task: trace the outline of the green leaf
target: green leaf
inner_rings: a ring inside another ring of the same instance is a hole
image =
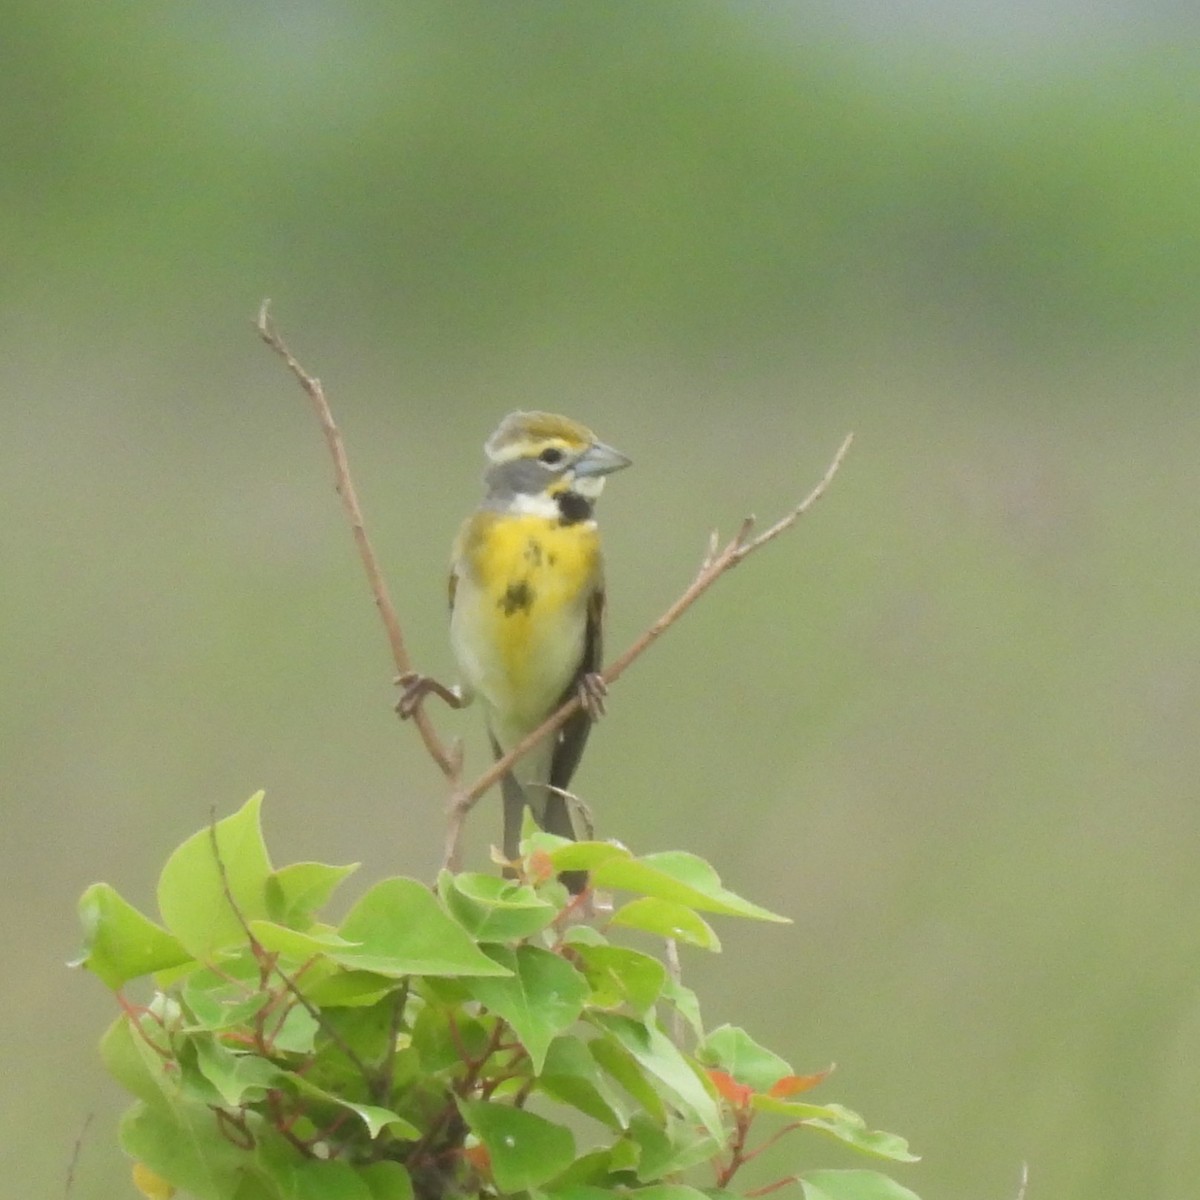
[[[165,1094],[174,1095],[177,1091],[177,1080],[164,1071],[165,1058],[146,1042],[147,1037],[156,1038],[155,1044],[166,1050],[166,1034],[147,1016],[140,1018],[141,1026],[147,1030],[144,1038],[135,1030],[132,1017],[123,1014],[112,1023],[101,1038],[100,1046],[101,1058],[107,1070],[120,1085],[137,1098],[150,1103],[162,1103]]]
[[[311,1100],[351,1112],[358,1116],[366,1127],[371,1138],[375,1138],[384,1128],[388,1128],[394,1136],[403,1140],[417,1140],[422,1133],[411,1123],[392,1110],[381,1106],[360,1103],[348,1100],[341,1095],[320,1087],[305,1076],[290,1073],[286,1076],[288,1085],[299,1094]]]
[[[700,1134],[692,1126],[680,1126],[670,1120],[664,1125],[654,1121],[642,1112],[634,1115],[630,1123],[629,1136],[639,1148],[637,1179],[647,1183],[682,1172],[695,1165],[712,1161],[725,1147],[725,1142]]]
[[[204,1038],[191,1037],[177,1041],[173,1074],[176,1086],[170,1090],[164,1089],[169,1100],[174,1102],[181,1097],[190,1102],[198,1102],[214,1108],[220,1108],[226,1105],[224,1097],[206,1073],[201,1062],[200,1044]]]
[[[181,1101],[171,1105],[137,1103],[123,1115],[120,1125],[120,1143],[127,1154],[179,1189],[201,1200],[223,1200],[233,1194],[245,1165],[246,1152],[223,1135],[211,1110],[205,1104]]]
[[[724,1137],[719,1106],[692,1066],[674,1044],[655,1026],[620,1015],[597,1012],[589,1017],[598,1027],[607,1032],[631,1055],[644,1070],[660,1082],[674,1099],[678,1102],[716,1138]]]
[[[273,872],[266,881],[266,893],[269,919],[295,929],[307,929],[320,909],[327,903],[337,886],[358,868],[358,864],[337,866],[316,862],[303,862],[284,866]]]
[[[388,1128],[392,1135],[403,1140],[417,1140],[421,1135],[421,1131],[412,1124],[391,1110],[380,1106],[354,1103],[343,1099],[340,1104],[358,1115],[367,1127],[370,1136],[373,1140],[384,1128]]]
[[[614,1175],[619,1174],[628,1177],[621,1182],[631,1184],[637,1181],[636,1171],[642,1150],[632,1141],[626,1138],[613,1143],[609,1148],[610,1167]],[[668,1117],[663,1108],[661,1120],[665,1124]],[[651,1110],[647,1108],[645,1113],[649,1114]]]
[[[575,1108],[612,1129],[620,1130],[626,1127],[625,1113],[615,1093],[586,1044],[581,1038],[569,1035],[556,1038],[551,1044],[538,1079],[538,1088],[552,1098]]]
[[[211,1037],[201,1036],[193,1039],[198,1067],[201,1073],[216,1089],[225,1105],[232,1107],[261,1100],[268,1089],[278,1085],[285,1073],[269,1061],[255,1054],[234,1052]]]
[[[541,1194],[554,1200],[614,1200],[614,1189],[572,1182],[568,1182],[561,1186],[545,1189]]]
[[[407,1170],[397,1162],[383,1161],[358,1167],[358,1173],[369,1189],[373,1200],[413,1200],[413,1185]]]
[[[236,1190],[228,1200],[279,1200],[279,1192],[272,1184],[262,1179],[256,1174],[243,1174],[239,1180]]]
[[[610,944],[608,940],[600,930],[591,925],[585,924],[579,924],[568,927],[562,935],[561,941],[564,946],[575,945],[606,945]]]
[[[348,970],[331,963],[326,965],[331,969],[324,975],[320,970],[321,964],[307,972],[304,978],[304,993],[311,1003],[320,1008],[355,1007],[372,1006],[384,996],[402,986],[397,980],[367,971]]]
[[[632,853],[624,847],[611,842],[595,841],[571,841],[538,831],[526,840],[527,853],[540,849],[547,852],[556,871],[571,870],[594,870],[604,863],[616,860],[633,860]]]
[[[293,1179],[296,1169],[302,1166],[304,1160],[295,1147],[285,1141],[275,1130],[271,1129],[256,1139],[253,1155],[256,1177],[263,1180],[270,1200],[293,1200],[295,1193]]]
[[[920,1159],[909,1151],[907,1141],[902,1137],[890,1133],[869,1130],[863,1118],[856,1113],[838,1104],[831,1104],[825,1107],[832,1116],[819,1116],[804,1120],[805,1126],[819,1130],[829,1134],[838,1140],[861,1151],[898,1162],[916,1162]]]
[[[292,1170],[287,1200],[373,1200],[372,1191],[357,1169],[346,1162],[309,1159],[296,1164]]]
[[[444,870],[439,877],[439,893],[448,910],[478,942],[496,942],[505,943],[522,940],[535,934],[551,923],[558,914],[557,906],[549,903],[530,887],[497,876],[471,873],[455,876]]]
[[[299,931],[275,922],[264,920],[253,920],[248,923],[251,933],[265,951],[281,955],[285,961],[296,965],[305,964],[311,959],[327,954],[333,950],[355,950],[355,944],[341,937],[335,930],[319,927],[312,927],[305,931]]]
[[[489,947],[489,956],[509,973],[505,978],[472,980],[469,985],[471,994],[488,1009],[508,1022],[529,1054],[535,1073],[540,1072],[551,1040],[572,1026],[579,1017],[588,996],[588,986],[582,975],[560,956],[535,946],[521,945],[515,951],[502,947]]]
[[[394,977],[412,975],[457,976],[501,976],[509,973],[486,956],[461,926],[448,915],[425,885],[407,878],[391,878],[376,884],[355,904],[340,928],[341,937],[356,944],[353,948],[329,951],[328,957],[348,967]]]
[[[269,1190],[263,1193],[270,1200],[412,1200],[412,1184],[407,1172],[399,1163],[387,1161],[370,1164],[360,1164],[337,1160],[325,1160],[301,1157],[270,1130],[258,1140],[255,1152],[256,1173],[269,1182]],[[240,1200],[240,1191],[234,1200]]]
[[[663,990],[663,998],[675,1007],[676,1011],[682,1016],[694,1033],[697,1039],[702,1040],[705,1036],[698,998],[694,990],[668,975]]]
[[[750,1098],[750,1106],[757,1111],[762,1111],[790,1117],[796,1120],[807,1121],[811,1119],[836,1119],[838,1106],[809,1103],[761,1094],[756,1094]]]
[[[595,946],[575,946],[574,951],[592,993],[589,1003],[597,1008],[610,1009],[628,1005],[638,1016],[646,1013],[659,998],[667,977],[665,968],[657,959],[637,951],[611,945]]]
[[[267,880],[272,871],[260,827],[261,792],[252,797],[237,813],[197,832],[173,852],[162,871],[158,885],[158,905],[167,926],[194,958],[210,962],[219,951],[248,943],[243,922],[268,917]]]
[[[662,1099],[651,1085],[636,1058],[616,1040],[611,1037],[598,1037],[587,1043],[588,1049],[602,1069],[622,1087],[648,1114],[661,1123],[666,1121],[666,1109]]]
[[[169,991],[182,981],[187,979],[192,973],[201,968],[202,964],[197,959],[190,959],[185,963],[155,971],[152,977],[154,987],[161,992]]]
[[[670,938],[714,952],[720,952],[720,942],[714,930],[690,907],[673,901],[647,896],[630,901],[617,910],[609,924],[636,929],[666,938]]]
[[[534,1188],[563,1172],[575,1158],[575,1141],[569,1130],[532,1113],[505,1104],[459,1101],[463,1116],[488,1151],[494,1180],[500,1191],[510,1193],[524,1191]]]
[[[416,1015],[411,1032],[413,1046],[419,1055],[422,1071],[427,1075],[442,1072],[462,1064],[465,1057],[477,1060],[485,1053],[489,1037],[489,1031],[480,1020],[470,1014],[441,1004],[429,1003]]]
[[[193,957],[176,938],[127,902],[107,883],[97,883],[86,889],[79,902],[78,911],[84,934],[84,946],[80,956],[68,965],[89,969],[114,991],[128,981],[159,970],[188,963]]]
[[[394,1039],[397,1027],[395,1009],[397,1004],[403,1003],[403,997],[389,994],[370,1007],[346,1007],[324,1012],[318,1041],[332,1041],[335,1052],[344,1054],[343,1047],[347,1047],[366,1064],[382,1064],[395,1049]]]
[[[707,1194],[687,1185],[677,1184],[658,1184],[628,1191],[627,1196],[639,1200],[711,1200]]]
[[[637,1178],[643,1182],[651,1182],[661,1177],[673,1157],[671,1140],[663,1124],[650,1118],[646,1113],[636,1113],[631,1120],[629,1130],[629,1139],[638,1149],[638,1159]]]
[[[919,1200],[916,1194],[888,1177],[873,1171],[861,1170],[823,1170],[808,1173],[800,1180],[805,1200]]]
[[[207,968],[201,968],[189,974],[178,993],[191,1019],[188,1026],[208,1030],[222,1030],[245,1024],[271,1000],[271,993],[261,989],[261,969],[248,950],[225,962],[220,972]]]
[[[722,1069],[738,1082],[758,1092],[766,1092],[780,1079],[793,1073],[787,1062],[752,1039],[743,1029],[729,1025],[722,1025],[711,1032],[696,1050],[696,1058],[706,1066]]]
[[[271,1038],[271,1045],[274,1052],[282,1054],[294,1054],[303,1055],[312,1052],[319,1026],[317,1021],[310,1012],[299,1003],[295,1003],[288,1010],[283,1021]]]
[[[773,913],[742,898],[721,886],[718,875],[708,863],[694,855],[674,851],[648,855],[640,859],[611,857],[600,863],[592,872],[593,887],[624,890],[677,903],[697,910],[769,921],[788,923],[790,919]]]

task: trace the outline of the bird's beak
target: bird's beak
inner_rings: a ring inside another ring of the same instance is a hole
[[[592,444],[574,466],[575,477],[604,476],[631,465],[631,459],[604,443],[597,442]]]

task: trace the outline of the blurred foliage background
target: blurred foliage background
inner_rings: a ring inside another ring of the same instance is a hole
[[[925,1160],[901,1176],[927,1200],[1012,1197],[1028,1160],[1031,1198],[1193,1197],[1200,1166],[1195,1077],[1200,1069],[1200,807],[1196,339],[1200,302],[1200,62],[1195,12],[1172,3],[1014,5],[592,0],[112,4],[7,2],[0,77],[0,299],[4,410],[0,471],[3,870],[9,895],[1,1159],[11,1195],[58,1196],[84,1116],[96,1113],[77,1164],[74,1198],[131,1194],[113,1133],[121,1096],[101,1075],[93,1047],[114,1006],[97,981],[63,970],[78,945],[74,900],[97,877],[150,906],[158,867],[175,843],[261,786],[276,860],[363,861],[363,876],[433,872],[441,829],[438,778],[392,715],[389,661],[303,396],[251,333],[262,296],[335,403],[370,523],[422,668],[448,675],[443,582],[449,538],[477,494],[483,437],[514,406],[562,409],[636,459],[605,496],[613,648],[621,648],[690,580],[711,527],[781,512],[815,481],[847,428],[859,439],[829,498],[794,532],[727,579],[623,680],[577,782],[607,836],[709,856],[730,885],[796,918],[793,929],[724,928],[725,954],[684,965],[716,1018],[737,1021],[806,1070],[841,1064],[828,1092],[911,1139]],[[477,720],[439,715],[484,760]],[[483,809],[471,832],[478,863],[499,826]]]

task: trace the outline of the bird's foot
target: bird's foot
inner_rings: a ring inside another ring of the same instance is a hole
[[[581,705],[584,710],[592,721],[598,721],[605,713],[605,702],[608,692],[608,686],[601,674],[593,672],[589,672],[582,677],[578,685],[578,693]]]
[[[397,676],[394,683],[402,689],[400,698],[395,706],[395,710],[402,720],[411,718],[429,694],[437,695],[450,707],[456,709],[461,708],[466,704],[458,687],[448,687],[431,677],[412,671]]]

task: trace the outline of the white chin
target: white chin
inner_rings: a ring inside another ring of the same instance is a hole
[[[508,511],[522,515],[540,516],[549,519],[555,519],[561,514],[555,499],[542,493],[535,495],[521,494],[515,495]]]
[[[584,476],[576,478],[573,482],[571,490],[591,500],[598,498],[604,489],[605,476]]]

